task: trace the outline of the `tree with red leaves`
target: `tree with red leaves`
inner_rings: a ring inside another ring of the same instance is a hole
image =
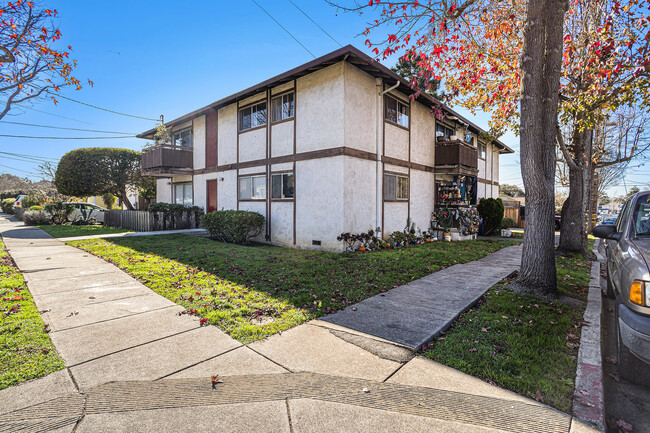
[[[80,81],[71,74],[78,63],[70,57],[71,46],[67,45],[67,50],[58,48],[61,43],[61,33],[55,22],[58,12],[39,5],[35,1],[15,0],[17,1],[0,4],[0,92],[4,102],[0,108],[0,120],[16,105],[33,101],[39,98],[50,98],[56,104],[56,94],[62,87],[71,86],[78,90],[82,87]],[[92,87],[92,81],[87,81]]]

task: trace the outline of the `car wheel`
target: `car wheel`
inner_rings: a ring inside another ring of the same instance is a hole
[[[604,296],[610,299],[615,299],[615,295],[612,283],[609,275],[609,271],[607,271],[606,282],[606,288],[603,292]]]
[[[618,298],[615,304],[615,327],[617,347],[616,346],[617,360],[617,365],[620,377],[630,382],[646,386],[650,386],[650,377],[648,374],[650,367],[644,363],[625,347],[622,341],[620,328],[619,325],[619,312],[620,301]]]
[[[555,222],[555,231],[560,231],[561,227],[560,223],[556,221]]]

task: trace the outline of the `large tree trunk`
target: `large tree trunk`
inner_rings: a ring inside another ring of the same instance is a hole
[[[128,199],[128,195],[127,195],[126,191],[122,191],[120,195],[120,197],[124,205],[126,206],[127,210],[136,210]]]
[[[547,297],[555,297],[557,290],[556,281],[554,227],[554,198],[556,129],[562,56],[564,14],[568,6],[566,0],[529,0],[524,27],[524,39],[522,57],[522,78],[520,156],[522,176],[526,192],[526,223],[520,272],[514,286],[517,291],[531,293]]]

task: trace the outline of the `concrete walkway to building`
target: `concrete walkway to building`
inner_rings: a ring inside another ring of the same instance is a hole
[[[319,319],[245,346],[213,326],[200,327],[197,318],[178,314],[183,308],[158,295],[112,265],[50,237],[40,229],[27,227],[0,214],[0,235],[26,280],[45,322],[51,326],[51,337],[68,368],[39,379],[0,391],[0,432],[37,431],[78,432],[135,431],[306,432],[406,431],[419,432],[586,432],[594,430],[568,415],[419,356],[403,345]],[[220,376],[214,385],[211,376]]]

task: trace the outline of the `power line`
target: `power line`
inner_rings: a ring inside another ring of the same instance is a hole
[[[324,33],[331,39],[341,47],[343,47],[344,46],[340,43],[330,34],[324,29],[296,4],[291,0],[287,0],[295,7],[304,15],[315,25]]]
[[[48,161],[42,161],[24,158],[19,158],[7,156],[0,155],[0,160],[5,159],[14,160],[23,162],[27,162],[35,164],[43,163],[50,162]]]
[[[18,106],[21,108],[45,114],[56,117],[74,121],[91,125],[94,123],[72,118],[51,113],[45,111],[39,110],[30,107],[22,106]]]
[[[0,163],[0,167],[8,168],[12,170],[23,172],[27,173],[31,175],[38,176],[38,175],[39,174],[24,170],[9,166],[1,165]]]
[[[46,157],[41,157],[23,154],[14,153],[8,152],[4,152],[0,151],[0,154],[13,156],[14,157],[18,157],[26,159],[30,159],[41,162],[47,162],[48,160],[55,161],[55,162],[60,160],[59,159]]]
[[[272,19],[279,26],[288,34],[302,47],[313,57],[316,58],[316,56],[304,45],[290,32],[276,20],[273,16],[254,0],[250,0],[256,5]]]
[[[121,134],[129,135],[133,136],[137,134],[133,133],[130,133],[111,131],[94,130],[88,129],[70,128],[53,126],[41,125],[27,123],[7,121],[0,121],[2,123],[18,125],[34,127],[46,128],[63,130],[67,130],[89,132]]]
[[[0,133],[0,137],[18,138],[37,139],[50,139],[73,140],[80,140],[103,139],[118,139],[131,138],[135,138],[135,136],[130,136],[96,137],[60,137],[38,136],[11,135],[1,134]]]
[[[119,115],[146,120],[157,122],[159,122],[159,119],[154,119],[123,113],[108,109],[100,107],[80,101],[54,93],[48,92],[51,95],[58,97],[80,104],[93,108],[104,111]]]

